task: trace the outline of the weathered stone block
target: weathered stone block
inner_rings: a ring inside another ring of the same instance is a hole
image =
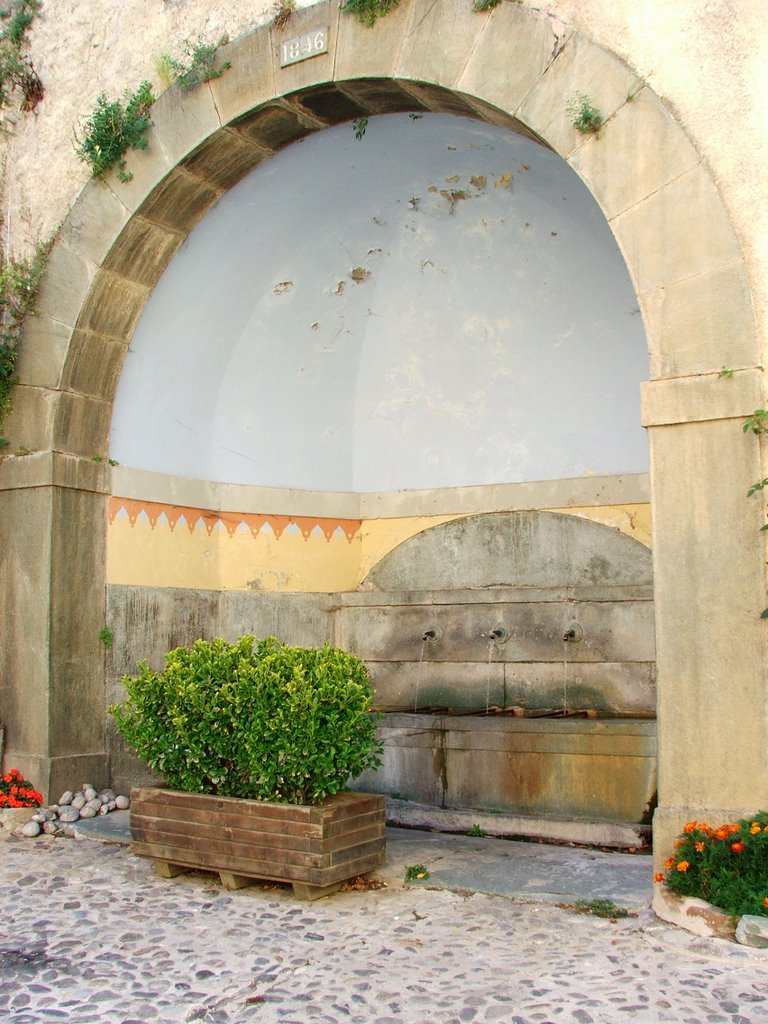
[[[701,936],[734,939],[736,930],[737,918],[703,900],[691,897],[680,897],[661,884],[657,884],[654,890],[653,909],[659,917],[688,931]]]
[[[571,34],[543,12],[523,8],[515,4],[502,3],[493,10],[487,24],[471,52],[458,81],[458,86],[463,92],[482,96],[484,100],[508,112],[514,112],[519,108],[532,86],[546,70],[553,58],[553,53]]]
[[[129,211],[123,202],[102,181],[93,179],[84,188],[62,226],[60,237],[73,251],[95,265],[100,263],[128,220]]]
[[[138,210],[139,215],[156,224],[185,236],[221,196],[221,191],[191,174],[175,168],[147,197]]]
[[[669,285],[676,281],[699,274],[711,273],[740,259],[738,243],[710,174],[702,165],[697,165],[624,213],[610,219],[610,224],[625,257],[628,268],[638,292]]]
[[[131,281],[149,288],[153,287],[183,241],[185,236],[182,232],[161,227],[139,216],[134,216],[113,245],[103,263],[103,270],[111,272]]]
[[[429,81],[452,87],[458,83],[467,62],[467,55],[471,53],[486,27],[487,17],[478,15],[470,5],[444,4],[423,5],[413,4],[396,63],[396,73],[398,77]]]
[[[736,941],[744,945],[763,949],[768,947],[768,918],[754,915],[743,915],[739,920],[735,933]]]
[[[699,163],[700,157],[656,95],[646,87],[635,94],[630,93],[625,102],[618,108],[603,132],[585,137],[584,143],[575,150],[569,162],[598,199],[606,217],[610,218],[626,210]],[[610,144],[606,145],[610,132]]]
[[[81,329],[103,335],[127,343],[150,292],[147,286],[134,283],[116,274],[100,270],[95,279],[81,310],[77,325]]]
[[[271,154],[250,143],[232,129],[221,129],[209,137],[182,162],[180,166],[194,176],[204,180],[216,189],[227,191]]]
[[[743,264],[739,262],[699,274],[643,293],[638,297],[642,308],[649,344],[651,377],[672,377],[715,372],[723,368],[739,368],[759,364],[752,299]]]
[[[553,60],[535,83],[515,114],[541,136],[558,152],[565,157],[584,144],[588,137],[578,132],[573,123],[573,116],[568,109],[569,104],[578,97],[586,95],[605,120],[609,119],[642,84],[631,71],[615,57],[580,34],[571,34],[562,28],[553,44]],[[606,126],[601,132],[601,136],[609,130]]]

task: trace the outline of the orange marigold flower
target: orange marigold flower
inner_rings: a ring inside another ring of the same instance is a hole
[[[705,847],[704,843],[699,841],[695,843],[695,846],[696,852],[700,853],[704,852]]]
[[[750,834],[754,835],[759,833],[762,830],[758,822],[753,822],[750,827]]]
[[[675,859],[672,855],[664,860],[664,865],[667,870],[671,869],[675,863]]]
[[[763,898],[762,903],[765,907],[768,907],[768,896],[767,896]]]
[[[689,834],[694,831],[697,827],[697,822],[694,820],[685,824],[683,828],[683,832]]]
[[[683,873],[687,871],[690,865],[688,861],[682,860],[677,865],[677,870]]]
[[[737,824],[730,824],[728,827],[728,831],[732,834],[738,833],[740,826]]]
[[[744,850],[744,846],[742,842],[737,841],[731,844],[731,849],[733,853],[739,854]]]
[[[716,830],[715,834],[716,838],[721,840],[726,838],[729,834],[729,829],[725,826],[721,826]]]
[[[682,838],[679,838],[675,840],[674,845],[675,849],[678,849],[685,844],[686,840]]]
[[[654,875],[654,882],[657,883],[663,882],[665,878],[664,872],[659,872]],[[763,901],[766,906],[768,906],[768,897]]]

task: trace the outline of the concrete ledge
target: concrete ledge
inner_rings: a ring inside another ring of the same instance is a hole
[[[434,830],[450,833],[467,833],[475,826],[491,837],[526,838],[628,850],[648,849],[651,827],[636,824],[581,820],[566,818],[489,813],[484,811],[440,808],[389,798],[387,802],[387,823],[409,828]]]

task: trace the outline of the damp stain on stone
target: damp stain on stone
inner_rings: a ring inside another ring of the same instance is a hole
[[[294,283],[293,281],[282,281],[275,286],[274,290],[274,294],[278,295],[282,294],[286,292],[292,288]]]
[[[349,276],[355,283],[361,283],[371,276],[371,271],[363,267],[354,267],[350,273]]]
[[[468,198],[468,195],[466,191],[457,189],[452,189],[448,190],[441,190],[440,194],[442,198],[449,202],[450,206],[450,214],[453,215],[455,208],[457,202]]]

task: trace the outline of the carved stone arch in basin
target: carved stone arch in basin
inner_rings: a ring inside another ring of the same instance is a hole
[[[651,587],[653,580],[652,554],[647,547],[613,528],[579,517],[540,511],[520,511],[477,515],[450,521],[422,532],[402,543],[389,553],[371,570],[363,584],[364,590],[401,591],[424,591],[505,588],[558,588],[565,595],[567,588],[606,587]]]

